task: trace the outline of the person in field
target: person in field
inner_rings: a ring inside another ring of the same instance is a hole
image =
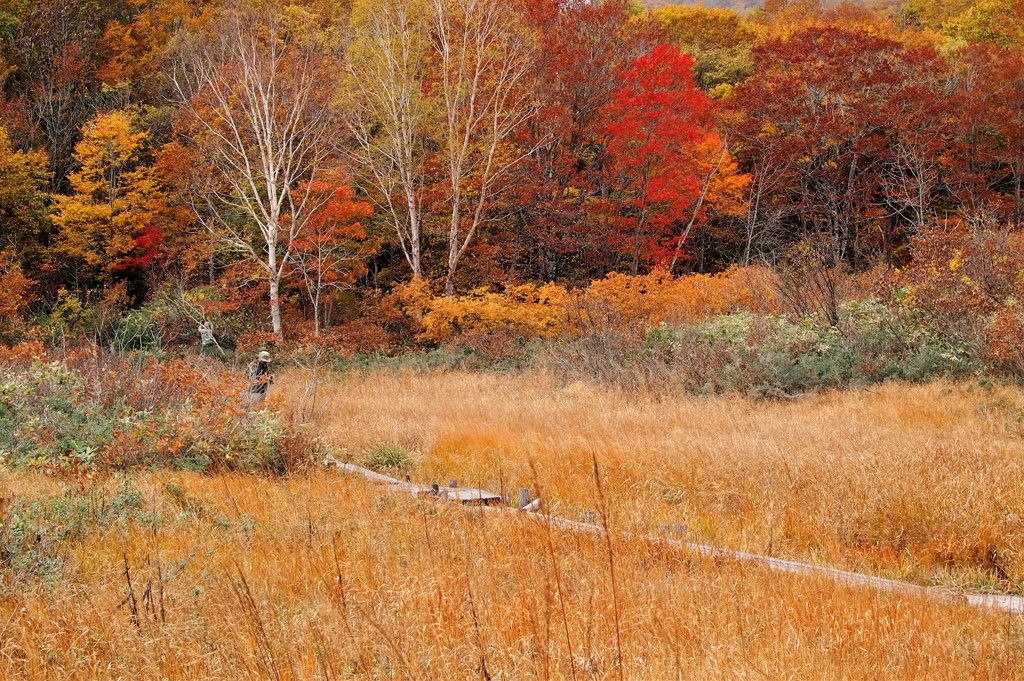
[[[270,385],[274,382],[274,377],[270,370],[271,357],[268,351],[261,351],[256,359],[247,365],[247,374],[250,384],[247,392],[250,406],[260,406],[265,399]]]

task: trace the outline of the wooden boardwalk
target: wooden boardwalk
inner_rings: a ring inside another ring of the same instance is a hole
[[[626,538],[640,539],[683,551],[711,557],[759,565],[778,572],[823,577],[840,583],[892,593],[919,596],[947,602],[962,603],[973,607],[992,608],[1024,616],[1024,597],[996,594],[961,592],[939,587],[928,587],[902,581],[871,576],[804,562],[776,558],[742,551],[727,549],[655,535],[636,535],[624,534]],[[343,472],[357,475],[386,486],[390,491],[459,502],[464,505],[493,507],[570,531],[599,535],[603,535],[606,530],[601,526],[544,514],[538,499],[522,510],[508,507],[500,496],[485,490],[419,485],[396,479],[356,465],[341,462],[328,458],[325,463]]]
[[[341,462],[328,458],[326,464],[344,472],[360,475],[374,482],[386,485],[389,491],[409,494],[415,497],[435,497],[449,501],[455,501],[465,505],[493,506],[502,505],[503,501],[499,495],[481,489],[463,488],[455,486],[423,485],[399,480],[353,464]]]

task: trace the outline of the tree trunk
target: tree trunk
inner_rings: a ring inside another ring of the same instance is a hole
[[[417,240],[413,242],[411,247],[412,253],[412,273],[414,279],[422,277],[421,254],[420,244],[417,238]]]
[[[284,341],[281,317],[281,310],[279,289],[280,287],[280,279],[279,275],[274,274],[270,276],[269,284],[270,308],[273,331],[280,341]]]
[[[406,184],[406,198],[409,217],[409,255],[413,278],[420,278],[422,274],[421,261],[420,222],[421,217],[418,203],[414,187],[411,181]],[[398,224],[396,219],[396,230]]]
[[[460,209],[461,195],[458,184],[453,181],[452,212],[450,224],[449,239],[448,268],[445,286],[445,295],[449,297],[454,296],[454,279],[460,258],[460,242],[459,227],[461,219],[461,213]],[[460,168],[452,171],[452,178],[461,178],[462,172]]]
[[[313,301],[314,317],[314,336],[319,338],[321,334],[321,324],[320,299],[319,292]]]
[[[1014,228],[1019,230],[1024,222],[1024,162],[1020,162],[1014,174]]]

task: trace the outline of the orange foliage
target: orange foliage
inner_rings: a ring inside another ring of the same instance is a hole
[[[8,248],[0,252],[0,290],[3,294],[0,298],[0,336],[19,331],[23,325],[23,316],[26,305],[32,301],[32,280],[26,277],[15,257],[13,249]]]
[[[8,347],[0,344],[0,364],[8,364],[30,362],[44,355],[45,349],[42,343],[38,341],[27,341]]]
[[[184,272],[194,272],[208,266],[214,243],[207,231],[198,225],[192,203],[203,181],[197,169],[201,163],[196,151],[175,140],[162,146],[154,156],[153,173],[158,182],[169,190],[166,207],[168,222],[176,227],[168,230],[163,248],[166,258],[173,263],[177,263]]]
[[[246,332],[239,335],[236,341],[236,352],[246,355],[253,354],[261,350],[276,346],[279,340],[274,333],[260,330]]]
[[[107,60],[99,69],[98,77],[103,83],[110,85],[147,79],[156,80],[153,74],[159,72],[161,58],[165,56],[168,45],[183,22],[187,22],[196,10],[188,0],[163,0],[157,3],[150,0],[128,0],[130,20],[125,22],[115,19],[106,26],[101,41],[102,48],[109,56]]]
[[[769,271],[758,267],[733,267],[723,273],[711,275],[695,274],[675,278],[663,270],[656,270],[645,276],[630,276],[614,273],[592,283],[584,292],[583,299],[590,309],[604,310],[604,314],[613,315],[624,321],[650,325],[661,323],[692,323],[706,320],[716,315],[747,310],[754,311],[773,310],[776,306]]]
[[[410,318],[418,325],[432,303],[433,297],[429,282],[420,277],[415,277],[410,281],[395,287],[392,292],[381,301],[381,305],[393,313],[397,310],[401,312],[403,316]],[[423,331],[420,327],[416,332]]]
[[[421,321],[420,340],[442,342],[464,335],[503,334],[529,339],[547,339],[579,335],[581,323],[622,324],[640,328],[664,322],[676,324],[697,323],[717,315],[741,311],[773,311],[777,307],[770,272],[759,267],[735,268],[711,276],[699,274],[675,277],[662,269],[638,276],[613,273],[583,289],[571,290],[553,283],[510,286],[500,293],[482,287],[462,296],[432,296],[426,282],[418,279],[395,290],[394,299],[405,314]]]
[[[451,296],[435,298],[430,303],[423,320],[425,330],[422,337],[427,340],[440,341],[449,340],[452,336],[467,332],[488,333],[503,331],[512,331],[524,337],[552,338],[564,331],[567,315],[565,306],[571,296],[566,289],[555,284],[541,285],[525,284],[507,287],[503,293],[490,292],[485,288],[477,289],[464,296]]]
[[[986,359],[1000,366],[1020,368],[1024,366],[1024,316],[1015,302],[1000,309],[992,315],[991,321],[985,333],[984,352]]]
[[[707,192],[706,201],[718,214],[735,218],[745,216],[748,202],[747,196],[751,181],[751,175],[739,173],[739,166],[729,152],[726,142],[716,133],[711,133],[695,147],[695,161],[700,168],[706,185]]]
[[[365,318],[360,318],[340,325],[331,330],[338,345],[347,352],[360,353],[371,353],[382,352],[393,346],[395,342],[394,334],[390,333],[378,320],[372,320]]]

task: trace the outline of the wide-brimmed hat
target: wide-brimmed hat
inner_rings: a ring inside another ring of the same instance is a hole
[[[258,356],[259,361],[264,362],[269,362],[271,359],[270,353],[267,351],[261,351]]]

